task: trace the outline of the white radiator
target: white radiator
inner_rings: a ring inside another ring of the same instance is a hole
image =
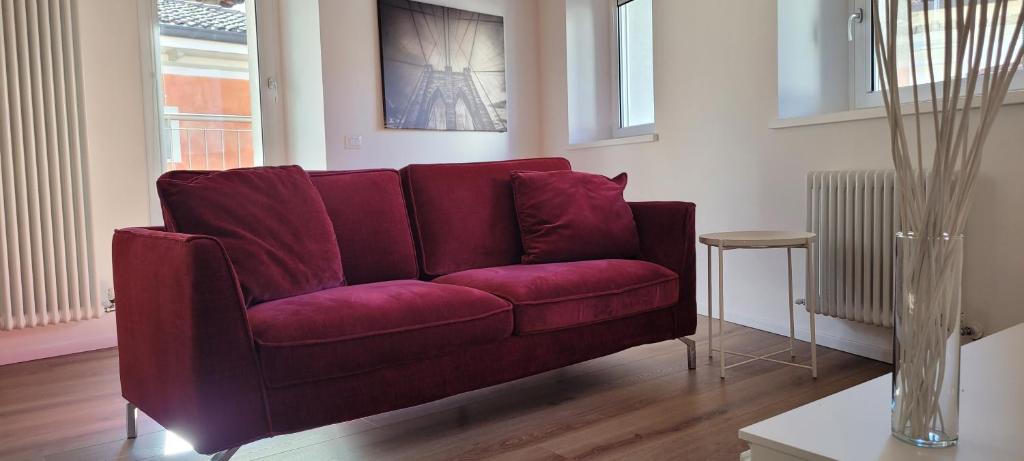
[[[893,279],[895,259],[895,234],[898,230],[898,199],[894,171],[875,170],[871,171],[821,171],[807,173],[807,229],[817,234],[818,239],[813,256],[818,284],[817,312],[824,315],[891,328],[893,320]]]
[[[70,0],[0,0],[0,168],[0,331],[99,317],[101,312],[96,291],[87,214],[80,84],[73,5]]]

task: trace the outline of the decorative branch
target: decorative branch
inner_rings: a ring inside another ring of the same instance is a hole
[[[899,211],[905,235],[914,240],[902,255],[903,315],[896,327],[901,342],[897,383],[904,392],[894,410],[894,428],[905,428],[914,439],[927,440],[930,431],[943,430],[952,418],[943,416],[939,400],[946,373],[946,344],[957,331],[960,301],[961,238],[972,201],[986,141],[1014,77],[1024,58],[1024,1],[1014,24],[1008,21],[1010,0],[941,0],[944,13],[943,68],[937,76],[930,4],[940,0],[905,0],[907,27],[899,28],[900,1],[873,1],[874,46],[882,97],[888,116],[891,151],[900,189]],[[901,31],[908,36],[914,124],[905,124],[899,81],[898,43]],[[913,9],[917,1],[923,1],[924,39],[929,80],[927,93],[919,90]],[[931,96],[933,144],[930,159],[923,154],[928,148],[921,122],[922,99]],[[885,11],[885,28],[880,16]],[[1013,35],[1006,41],[1008,30]]]

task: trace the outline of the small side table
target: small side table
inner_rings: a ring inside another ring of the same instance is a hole
[[[816,293],[811,249],[817,237],[814,233],[794,231],[739,231],[701,234],[698,241],[708,246],[708,325],[709,357],[713,357],[713,351],[720,351],[720,377],[724,379],[726,369],[752,362],[756,360],[764,360],[785,365],[810,369],[813,377],[817,379],[817,374],[814,293]],[[788,267],[789,319],[790,331],[789,348],[763,355],[754,355],[726,350],[723,343],[725,318],[724,283],[724,254],[725,250],[748,249],[777,249],[786,248]],[[793,300],[792,248],[801,248],[806,249],[807,299],[810,316],[811,366],[778,360],[770,357],[789,350],[791,358],[795,356],[794,349],[795,334]],[[713,334],[712,309],[712,247],[718,248],[719,333],[718,338],[719,348],[715,349],[712,343]],[[742,356],[748,359],[726,367],[726,354]]]

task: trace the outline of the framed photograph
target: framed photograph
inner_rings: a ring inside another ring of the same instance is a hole
[[[378,7],[385,124],[386,128],[449,131],[476,131],[507,132],[507,107],[503,17],[412,1],[392,0],[378,0]]]

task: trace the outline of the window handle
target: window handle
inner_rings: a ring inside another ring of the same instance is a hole
[[[279,88],[278,81],[273,77],[267,77],[266,82],[267,88],[271,94],[275,103],[279,101]]]
[[[854,12],[849,15],[848,20],[848,26],[847,30],[848,34],[848,41],[854,41],[854,24],[857,23],[858,24],[863,22],[864,18],[864,10],[861,8],[856,8]]]

